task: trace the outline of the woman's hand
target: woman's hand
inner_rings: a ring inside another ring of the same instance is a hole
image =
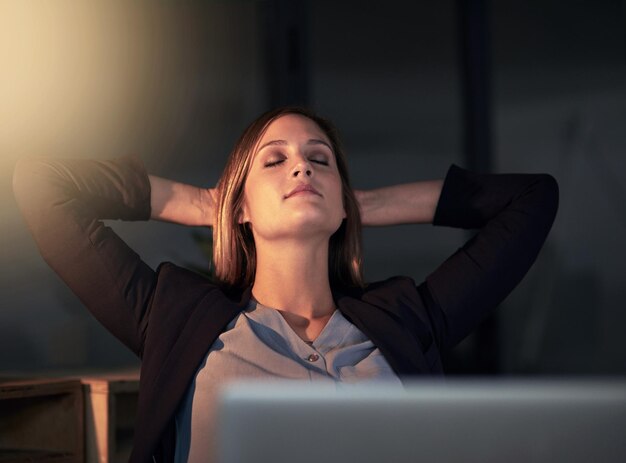
[[[150,175],[149,176],[151,191],[151,219],[171,222],[191,226],[213,226],[216,201],[216,190],[201,188]]]
[[[432,223],[443,185],[443,180],[430,180],[392,186],[370,190],[354,190],[360,208],[362,224],[366,226],[381,226],[414,223]]]

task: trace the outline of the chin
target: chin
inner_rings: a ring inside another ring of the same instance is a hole
[[[304,208],[297,211],[289,211],[289,213],[281,213],[271,216],[257,217],[257,221],[252,227],[255,234],[260,238],[264,238],[268,240],[272,240],[290,237],[329,237],[338,230],[344,220],[342,215],[338,214],[330,214],[326,211],[316,210],[312,208]]]
[[[294,229],[301,229],[324,230],[328,232],[332,235],[341,225],[343,218],[339,217],[330,217],[326,215],[312,214],[303,214],[292,217],[287,221],[283,222],[292,224]]]
[[[287,231],[291,234],[298,236],[323,236],[329,238],[338,230],[340,223],[336,227],[332,227],[328,222],[318,223],[320,222],[304,222],[294,223]]]
[[[292,218],[288,220],[281,221],[279,226],[265,234],[266,238],[280,239],[287,238],[318,238],[329,239],[340,227],[342,220],[337,221],[336,219],[326,217],[322,219],[319,218],[303,217]]]

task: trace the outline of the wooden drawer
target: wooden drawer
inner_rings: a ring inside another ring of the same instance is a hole
[[[77,380],[45,379],[12,381],[0,382],[0,462],[46,462],[65,463],[84,462],[83,405],[83,395],[81,382]]]

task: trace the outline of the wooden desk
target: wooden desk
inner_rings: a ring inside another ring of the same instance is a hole
[[[131,451],[138,400],[139,380],[139,373],[110,374],[80,378],[84,388],[85,402],[85,439],[86,461],[90,463],[106,463],[127,462]]]

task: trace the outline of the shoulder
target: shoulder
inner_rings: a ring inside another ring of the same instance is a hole
[[[395,276],[384,280],[369,283],[363,288],[347,290],[342,294],[358,300],[372,307],[376,307],[395,314],[403,318],[407,316],[413,316],[417,314],[422,314],[424,310],[424,302],[419,290],[412,278],[405,276]]]
[[[188,269],[179,266],[170,262],[164,262],[159,265],[156,272],[157,276],[157,282],[154,294],[154,303],[159,305],[168,304],[178,307],[182,307],[192,305],[196,305],[203,299],[211,295],[225,297],[224,293],[216,283],[205,276]]]
[[[188,269],[180,267],[170,262],[166,262],[159,265],[157,269],[157,280],[150,306],[149,320],[147,324],[149,331],[160,334],[160,338],[176,337],[189,321],[208,311],[215,315],[215,328],[222,328],[218,324],[219,314],[236,314],[240,305],[245,293],[227,293],[217,284],[206,277]]]
[[[392,302],[393,301],[399,302],[403,299],[414,299],[414,303],[418,301],[418,295],[415,282],[412,278],[405,276],[395,276],[387,279],[370,283],[362,290],[361,295],[362,300],[372,303],[386,301]]]
[[[179,266],[170,262],[162,262],[157,269],[157,274],[160,279],[166,280],[171,284],[191,284],[195,285],[216,287],[216,285],[208,278],[196,272]]]
[[[170,262],[162,262],[157,269],[157,283],[154,298],[161,303],[171,301],[175,306],[194,305],[207,298],[213,301],[228,304],[241,304],[241,301],[249,295],[249,290],[231,289],[224,288],[215,281],[194,271],[179,266]]]

